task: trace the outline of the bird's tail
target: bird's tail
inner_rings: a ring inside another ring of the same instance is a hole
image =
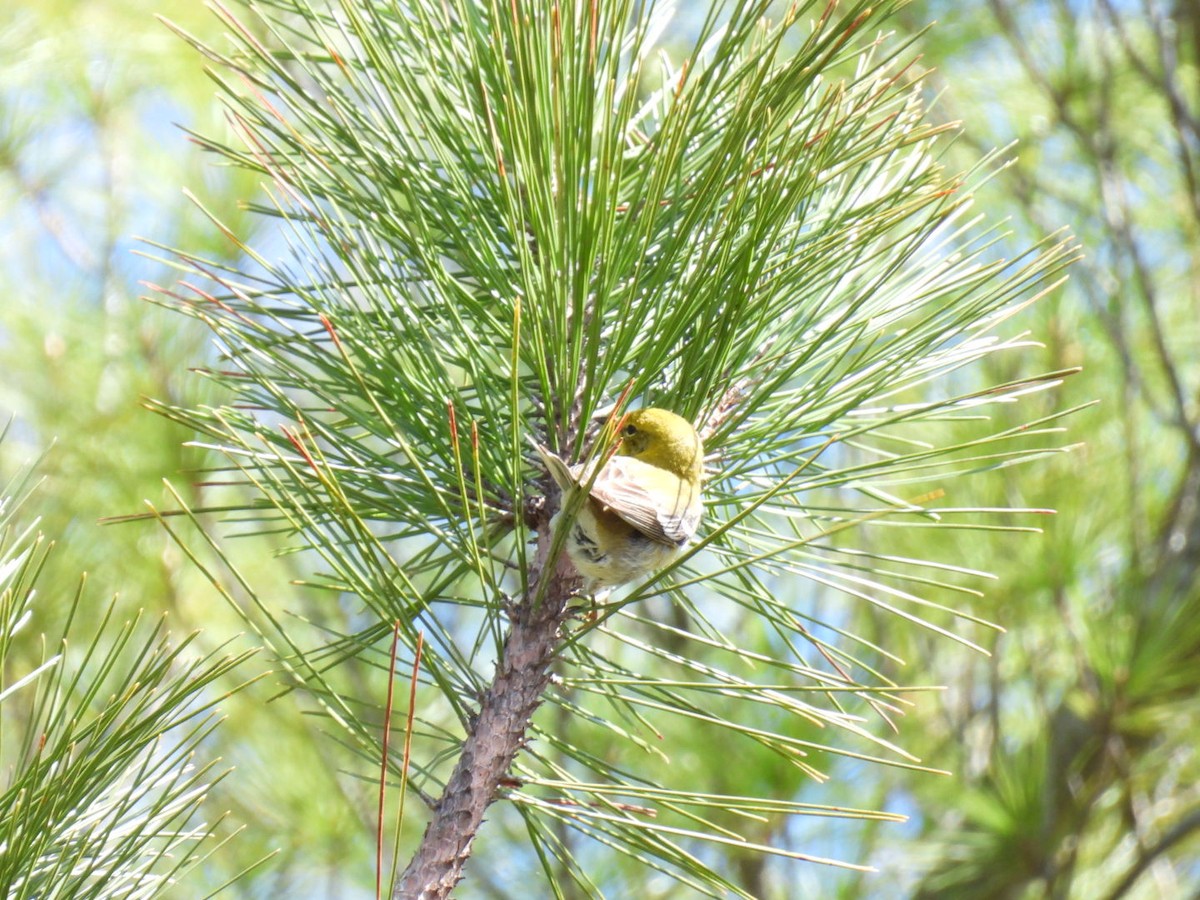
[[[564,493],[577,485],[577,481],[572,474],[568,465],[558,456],[543,445],[535,443],[534,446],[545,464],[548,471],[560,489]]]

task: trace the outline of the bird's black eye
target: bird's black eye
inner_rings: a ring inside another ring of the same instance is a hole
[[[634,435],[637,431],[637,427],[631,424],[627,424],[622,430],[623,434],[627,436]]]

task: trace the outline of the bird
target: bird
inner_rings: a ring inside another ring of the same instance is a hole
[[[620,442],[615,454],[606,461],[570,465],[542,444],[534,445],[563,496],[559,510],[551,520],[551,528],[555,530],[576,491],[587,490],[589,494],[580,506],[565,541],[565,549],[589,593],[616,587],[658,570],[677,558],[697,531],[702,515],[703,446],[694,426],[686,419],[665,409],[645,408],[629,412],[620,428]]]

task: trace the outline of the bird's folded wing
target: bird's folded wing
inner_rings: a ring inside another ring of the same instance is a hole
[[[674,495],[662,492],[661,471],[637,459],[617,456],[611,459],[595,479],[590,493],[593,498],[652,540],[673,546],[684,543],[695,534],[701,513],[695,487],[680,479]],[[642,485],[654,485],[658,490],[649,490]]]

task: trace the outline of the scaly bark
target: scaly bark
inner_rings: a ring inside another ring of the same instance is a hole
[[[566,613],[567,602],[580,584],[564,553],[551,577],[540,605],[534,609],[533,602],[549,554],[551,530],[546,516],[539,524],[539,537],[528,596],[518,605],[491,684],[462,747],[462,751],[419,846],[397,885],[393,900],[440,900],[448,897],[459,880],[487,808],[496,798],[498,788],[524,743],[527,730],[550,679],[550,667]]]

